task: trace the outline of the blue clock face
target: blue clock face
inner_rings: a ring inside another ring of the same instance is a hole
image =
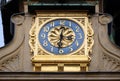
[[[39,36],[38,34],[39,38],[40,45],[42,48],[42,49],[49,53],[58,55],[62,55],[71,54],[77,52],[78,50],[83,44],[85,36],[84,32],[81,26],[76,22],[72,20],[68,19],[57,19],[50,21],[44,24],[41,28],[39,32]]]

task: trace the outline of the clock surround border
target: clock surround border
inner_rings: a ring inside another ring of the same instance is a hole
[[[88,20],[88,17],[87,16],[83,17],[79,16],[75,17],[70,16],[72,17],[67,16],[69,17],[68,18],[76,18],[74,19],[81,18],[87,18],[87,23],[83,23],[86,24],[87,27],[85,28],[87,28],[85,32],[86,34],[86,39],[89,39],[87,40],[86,40],[86,44],[90,44],[89,45],[89,47],[86,45],[86,47],[82,49],[85,50],[85,49],[88,51],[85,51],[86,55],[84,55],[88,58],[90,59],[88,60],[87,59],[87,64],[85,60],[85,62],[82,62],[86,64],[79,63],[80,64],[81,64],[86,68],[82,68],[86,71],[88,71],[88,66],[90,62],[91,58],[89,56],[89,55],[92,51],[92,47],[94,43],[93,37],[94,33],[92,29],[91,25]],[[38,61],[36,60],[38,56],[39,57],[41,55],[37,55],[37,51],[39,50],[35,51],[34,52],[35,48],[36,48],[39,46],[34,44],[36,44],[35,40],[33,39],[37,39],[37,37],[35,34],[36,29],[35,31],[36,27],[35,26],[36,22],[35,22],[32,27],[30,31],[30,39],[31,39],[32,37],[32,41],[30,40],[29,43],[29,44],[31,48],[31,52],[34,54],[32,58],[33,65],[34,67],[34,71],[37,71],[37,70],[35,70],[35,67],[37,69],[38,67],[38,65],[42,65],[42,63],[40,61],[36,63],[35,61]],[[52,16],[48,17],[47,16],[46,14],[46,16],[42,16],[40,17],[40,14],[39,16],[37,15],[36,17],[40,18],[49,18],[47,19],[52,18],[53,18]],[[53,56],[55,55],[50,55],[46,54],[42,51],[40,51],[42,57],[43,56]],[[61,18],[59,17],[63,18],[67,18],[68,17],[62,17],[64,16],[57,17],[55,16],[54,18]],[[64,67],[64,63],[61,65],[61,63],[58,63],[58,67],[59,65],[62,66]],[[78,57],[83,55],[76,54]],[[73,55],[64,55],[67,56],[75,56]],[[43,66],[39,66],[39,70],[41,67]],[[48,64],[48,61],[45,63]],[[32,47],[35,45],[36,47]],[[45,57],[44,61],[46,59]],[[60,55],[59,56],[61,59]],[[34,45],[32,45],[33,43]],[[75,64],[74,62],[73,64]],[[59,69],[59,67],[57,68]],[[57,71],[59,72],[59,70]],[[32,35],[33,34],[35,35]]]
[[[85,37],[83,42],[79,49],[76,50],[76,51],[69,54],[69,55],[74,55],[76,53],[79,52],[79,50],[81,50],[82,48],[84,48],[85,43],[87,39],[87,36],[86,36],[87,34],[86,31],[85,31],[86,29],[83,29],[88,27],[82,25],[81,23],[74,19],[73,19],[78,17],[72,17],[72,18],[71,17],[47,17],[47,18],[51,18],[45,21],[45,22],[40,25],[39,26],[37,25],[38,26],[36,31],[36,41],[38,43],[38,47],[43,50],[44,52],[47,53],[47,56],[48,54],[55,55],[49,52],[47,52],[46,50],[45,51],[39,42],[39,39],[38,38],[39,38],[39,32],[43,26],[49,22],[54,20],[57,20],[57,19],[68,19],[68,20],[74,21],[76,23],[81,27],[85,35]],[[38,19],[37,20],[40,18],[40,19],[43,19],[46,18],[46,17],[37,17]],[[85,18],[85,21],[87,17],[81,17],[81,18]],[[67,53],[66,55],[68,55]],[[79,23],[79,24],[78,23]],[[63,54],[64,55],[64,54]]]

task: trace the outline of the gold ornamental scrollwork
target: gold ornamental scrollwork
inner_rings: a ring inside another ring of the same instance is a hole
[[[45,55],[46,54],[47,55],[45,52],[40,49],[38,44],[37,43],[37,33],[36,35],[37,26],[38,26],[45,22],[48,18],[43,18],[45,19],[33,19],[32,27],[31,28],[29,34],[30,39],[29,40],[29,45],[31,49],[31,53],[41,55]],[[36,51],[36,49],[37,49],[37,50]]]
[[[31,51],[36,51],[35,48],[37,46],[38,49],[37,50],[39,55],[45,51],[42,51],[39,47],[39,46],[40,45],[35,45],[37,41],[36,37],[37,39],[37,34],[35,33],[35,29],[37,32],[38,28],[36,27],[37,25],[37,23],[34,23],[30,31],[30,37],[29,44],[31,48]],[[91,24],[89,23],[87,23],[87,27],[85,28],[88,30],[84,30],[87,32],[87,46],[86,46],[88,50],[87,51],[87,52],[91,52],[92,50],[91,49],[94,43],[93,37],[94,33],[91,27]],[[80,22],[84,27],[85,25],[85,21],[86,23],[85,18],[73,18]],[[79,53],[75,53],[72,55],[78,54],[76,55],[81,54],[81,55],[85,54],[85,47],[84,47],[79,51],[77,52]],[[37,26],[41,26],[39,25],[42,24],[47,20],[51,18],[43,18],[43,21],[40,17],[39,20],[38,24],[40,24]],[[71,41],[72,42],[63,46],[64,47],[71,44],[74,39],[73,37],[73,40]],[[49,38],[49,40],[51,43],[52,45],[52,40],[51,42],[52,38],[53,37]],[[65,41],[63,41],[64,43],[68,40],[65,39]],[[74,33],[70,35],[73,35],[74,38]],[[53,44],[57,46],[56,47],[58,46],[55,44]],[[46,54],[48,55],[49,54],[45,53]],[[52,29],[51,32],[52,34]],[[57,30],[56,28],[55,30]],[[71,31],[72,33],[72,30]],[[59,35],[59,32],[58,33]],[[40,52],[41,51],[43,52]]]
[[[94,37],[94,32],[91,26],[91,23],[88,23],[87,35],[87,39],[88,47],[87,47],[88,49],[88,53],[92,53],[92,48],[94,44],[94,40],[93,35]]]
[[[36,32],[36,22],[33,18],[33,23],[31,24],[33,24],[30,30],[29,35],[30,36],[29,43],[31,50],[31,52],[34,52],[35,51],[35,47],[36,37],[35,30]]]

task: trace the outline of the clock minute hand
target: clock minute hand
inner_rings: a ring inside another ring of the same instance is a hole
[[[62,26],[61,26],[60,30],[61,28],[60,38],[58,43],[58,47],[61,48],[62,46],[63,34],[63,32],[65,28]]]
[[[62,46],[62,37],[63,39],[62,34],[60,34],[60,38],[58,43],[58,47],[61,48]]]

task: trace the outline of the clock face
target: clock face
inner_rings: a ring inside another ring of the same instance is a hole
[[[51,54],[62,55],[71,54],[77,52],[83,44],[85,36],[84,32],[81,26],[76,22],[72,20],[68,19],[56,19],[52,20],[46,23],[40,28],[38,37],[39,39],[40,46],[41,46],[43,50]]]

